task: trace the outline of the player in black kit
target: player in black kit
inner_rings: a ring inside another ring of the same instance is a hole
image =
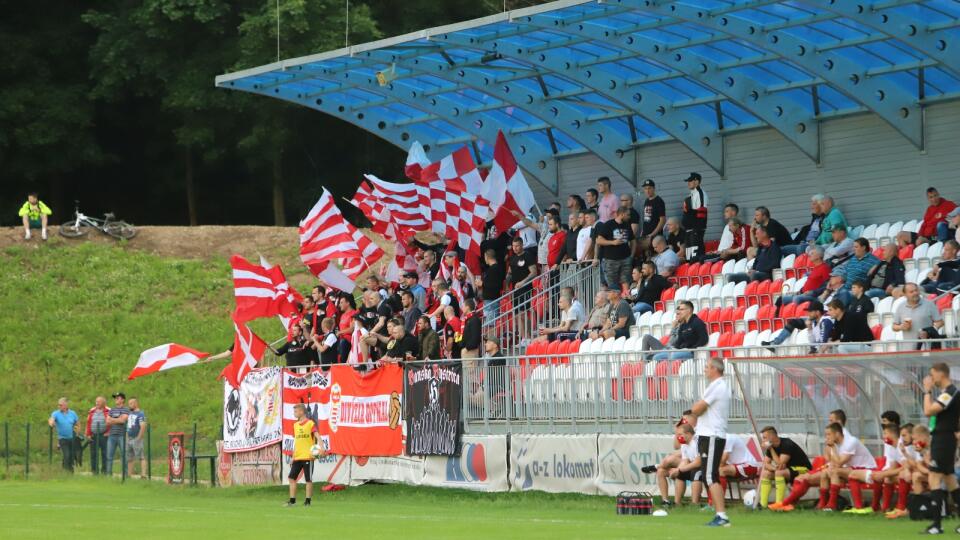
[[[955,504],[960,505],[960,488],[954,472],[957,446],[956,434],[960,417],[960,401],[957,397],[957,388],[952,384],[949,373],[949,368],[944,362],[932,365],[929,375],[924,378],[924,414],[930,418],[931,437],[929,475],[928,481],[931,488],[931,496],[938,506],[936,517],[923,534],[942,534],[941,511],[946,505],[948,490]],[[946,491],[941,486],[941,481],[946,485]],[[960,526],[956,530],[960,534]]]

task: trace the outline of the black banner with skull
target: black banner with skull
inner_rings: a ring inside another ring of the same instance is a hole
[[[404,413],[407,430],[406,443],[406,455],[458,455],[460,448],[461,422],[461,412],[463,392],[462,381],[462,368],[460,362],[436,362],[418,365],[406,365],[404,369]]]

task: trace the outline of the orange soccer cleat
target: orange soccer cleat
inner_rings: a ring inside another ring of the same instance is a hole
[[[782,502],[774,502],[776,503],[768,504],[767,508],[772,511],[778,511],[782,510],[783,505]]]
[[[792,505],[784,505],[780,507],[780,511],[785,512],[791,512],[795,510],[795,507]]]

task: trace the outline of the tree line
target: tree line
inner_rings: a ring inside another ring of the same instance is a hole
[[[402,171],[404,152],[371,134],[335,118],[293,104],[213,87],[216,75],[274,62],[277,55],[277,0],[104,0],[97,2],[16,2],[1,0],[0,39],[7,54],[0,71],[0,225],[17,224],[16,210],[32,189],[54,208],[56,223],[71,216],[75,199],[89,215],[113,210],[120,217],[139,224],[293,224],[311,207],[324,184],[336,195],[350,197],[364,171],[395,179]],[[501,0],[369,0],[349,2],[349,42],[353,44],[499,12],[505,6]],[[291,58],[338,48],[345,44],[346,0],[279,0],[281,58]],[[507,9],[539,2],[529,0],[507,2]]]

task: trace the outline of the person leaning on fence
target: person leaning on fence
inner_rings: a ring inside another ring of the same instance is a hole
[[[417,323],[417,337],[419,344],[418,348],[419,352],[418,359],[423,360],[435,360],[440,359],[440,338],[438,334],[432,327],[428,316],[421,316]]]
[[[905,302],[901,302],[894,313],[894,321],[892,327],[894,331],[902,332],[902,340],[906,341],[922,339],[920,334],[929,328],[938,329],[943,327],[943,319],[935,304],[923,296],[918,286],[914,283],[908,283],[904,287]],[[903,343],[903,350],[917,350],[921,348],[922,343]]]
[[[126,457],[128,464],[128,470],[131,476],[134,474],[134,465],[139,463],[140,469],[140,475],[141,479],[146,479],[146,458],[144,452],[144,438],[147,427],[147,421],[145,413],[139,406],[139,400],[132,396],[129,402],[129,406],[130,410],[127,422],[127,436]]]
[[[47,240],[48,236],[47,232],[48,218],[52,214],[52,210],[48,206],[38,199],[38,195],[35,191],[28,194],[27,200],[20,209],[18,213],[22,220],[24,231],[24,238],[28,241],[31,237],[31,229],[41,229],[42,240]]]
[[[761,508],[768,507],[771,483],[775,484],[775,502],[770,508],[779,508],[783,503],[788,482],[791,486],[799,475],[807,473],[812,467],[809,458],[802,448],[789,438],[781,437],[773,426],[768,426],[761,429],[762,444],[764,451],[763,463],[760,478],[760,493],[759,504]]]
[[[106,474],[109,476],[112,475],[113,462],[116,455],[120,450],[120,457],[121,465],[124,475],[126,474],[126,460],[121,448],[124,444],[126,435],[126,426],[129,415],[129,410],[125,404],[126,398],[124,392],[117,392],[111,395],[115,402],[115,406],[109,410],[106,423],[109,428],[109,435],[107,441]]]
[[[724,360],[715,358],[708,361],[704,368],[704,375],[709,382],[701,399],[693,404],[691,411],[698,419],[696,430],[699,454],[701,459],[701,476],[715,505],[716,515],[707,525],[713,527],[730,527],[730,521],[725,511],[725,497],[721,484],[720,463],[725,448],[731,393],[730,387],[724,377]]]
[[[947,506],[947,492],[955,505],[960,505],[960,487],[954,473],[957,447],[956,431],[960,420],[960,400],[957,396],[958,388],[952,384],[949,367],[944,363],[937,363],[932,366],[923,381],[923,414],[930,417],[931,437],[928,482],[931,488],[931,496],[941,510]],[[933,522],[926,530],[925,534],[943,534],[939,510]],[[945,484],[946,490],[943,489],[941,482]],[[960,534],[960,526],[956,531]]]
[[[304,506],[310,506],[313,488],[312,473],[314,458],[311,449],[314,444],[319,445],[321,449],[321,455],[325,454],[316,424],[307,417],[305,404],[298,403],[293,406],[296,420],[293,424],[294,440],[294,445],[290,471],[288,475],[289,485],[289,499],[285,506],[290,507],[296,505],[297,483],[298,479],[302,473],[306,486],[306,492]]]
[[[641,350],[648,351],[664,351],[655,354],[652,359],[656,361],[665,360],[678,360],[689,359],[693,357],[692,349],[696,349],[707,345],[709,341],[709,333],[704,323],[693,311],[693,303],[683,300],[676,303],[676,317],[667,345],[663,345],[660,340],[648,334],[642,337]]]
[[[58,401],[58,409],[52,412],[48,420],[48,424],[53,428],[55,428],[58,442],[57,444],[62,456],[62,465],[64,469],[73,472],[74,468],[74,441],[78,426],[79,419],[75,411],[69,408],[67,398],[61,397]]]
[[[90,409],[88,413],[86,425],[85,434],[90,443],[91,469],[92,474],[107,474],[106,464],[107,460],[107,440],[109,429],[106,420],[111,409],[106,406],[106,399],[102,396],[98,396],[95,400],[95,406]]]

